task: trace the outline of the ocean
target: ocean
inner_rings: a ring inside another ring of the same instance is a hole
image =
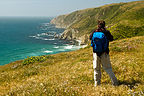
[[[76,50],[82,47],[81,46],[71,45],[70,46],[70,42],[63,40],[61,40],[54,38],[55,33],[56,34],[60,34],[65,30],[61,28],[56,28],[55,25],[49,23],[54,18],[50,17],[0,17],[0,65],[4,65],[17,60],[21,60],[26,58],[29,56],[36,56],[53,54],[75,50]]]

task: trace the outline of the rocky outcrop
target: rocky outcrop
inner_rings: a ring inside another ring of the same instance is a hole
[[[88,39],[88,35],[79,36],[79,32],[80,33],[78,30],[70,28],[71,29],[66,29],[61,35],[59,38],[65,40],[67,40],[75,42],[77,44],[81,45],[85,45],[87,43]]]
[[[76,35],[80,32],[74,29],[67,29],[61,34],[60,39],[69,40],[73,40],[77,38],[77,36]]]
[[[88,36],[87,35],[79,36],[79,33],[81,33],[77,30],[73,28],[70,28],[70,26],[75,22],[69,23],[66,24],[65,20],[64,22],[64,18],[66,17],[66,15],[62,15],[60,16],[59,16],[55,18],[52,20],[51,19],[51,24],[53,24],[58,28],[65,28],[65,31],[60,35],[55,35],[55,37],[61,39],[71,41],[75,44],[80,45],[85,45],[86,44],[88,40]]]

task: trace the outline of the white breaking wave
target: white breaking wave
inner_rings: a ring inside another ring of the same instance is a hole
[[[48,40],[50,39],[45,38],[42,38],[42,40]]]
[[[37,36],[42,36],[39,34],[37,34]]]
[[[82,45],[78,46],[74,45],[68,45],[63,47],[65,48],[63,49],[70,50],[77,50],[78,49],[87,47],[87,45]]]
[[[73,47],[73,45],[68,45],[70,46],[65,46],[64,49],[72,49]]]
[[[46,36],[51,36],[51,37],[55,35],[48,35]]]
[[[60,47],[58,46],[53,47],[56,48],[56,49]]]
[[[54,39],[43,38],[41,39],[44,40],[56,40],[53,38]]]
[[[40,33],[42,34],[37,34],[37,36],[47,36],[49,34],[45,33]]]
[[[46,51],[43,52],[45,53],[52,53],[53,51],[46,50]]]
[[[53,38],[51,39],[40,37],[40,34],[37,34],[37,36],[29,36],[29,37],[42,40],[56,40]]]
[[[38,39],[47,40],[54,40],[54,36],[55,36],[56,32],[52,31],[52,32],[43,33],[34,35],[35,36],[29,36],[29,37]],[[49,37],[47,36],[53,37],[53,39],[50,39],[44,37]]]
[[[37,36],[28,36],[31,37],[35,38]]]
[[[43,39],[40,37],[34,37],[37,39]]]

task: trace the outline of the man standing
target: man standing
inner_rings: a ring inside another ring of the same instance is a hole
[[[92,33],[90,36],[90,40],[92,40],[91,45],[93,48],[93,62],[94,74],[94,78],[95,86],[100,85],[101,81],[101,64],[103,68],[107,73],[110,76],[112,84],[114,85],[118,85],[118,83],[117,78],[116,78],[114,73],[113,73],[110,60],[109,53],[109,41],[112,41],[113,40],[113,36],[111,34],[107,29],[106,31],[105,25],[105,21],[98,21],[98,29],[93,32]],[[99,49],[99,46],[103,46],[101,47]],[[100,43],[101,41],[102,43],[102,44]],[[100,40],[99,38],[100,36]]]

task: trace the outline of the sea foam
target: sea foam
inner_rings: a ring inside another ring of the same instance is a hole
[[[56,49],[60,47],[58,46],[53,47],[56,48]]]
[[[45,53],[52,53],[53,51],[46,50],[46,51],[43,52]]]
[[[65,46],[64,49],[72,49],[73,47],[73,45],[68,45],[70,46]]]

